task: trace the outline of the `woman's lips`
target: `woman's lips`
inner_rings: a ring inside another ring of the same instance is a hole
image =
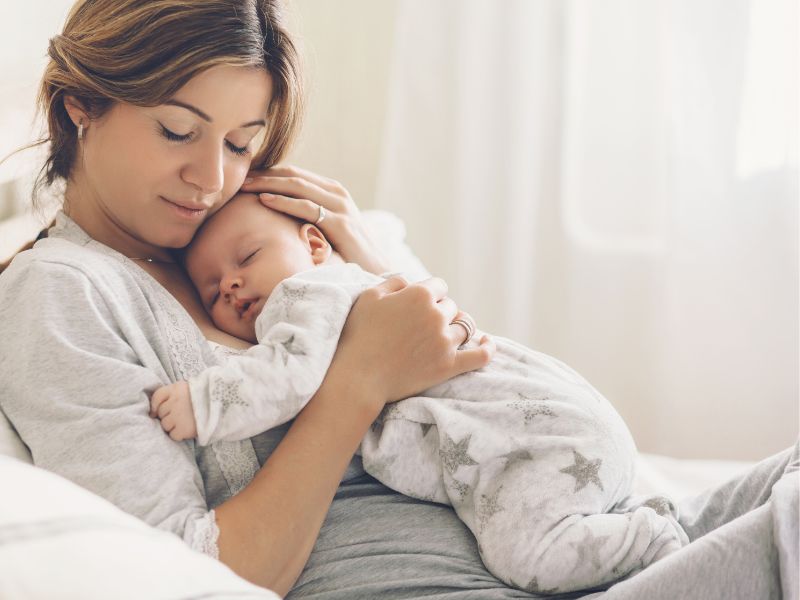
[[[193,221],[202,220],[208,212],[208,207],[201,205],[197,205],[186,203],[180,203],[174,202],[163,197],[160,197],[176,215],[186,220]]]

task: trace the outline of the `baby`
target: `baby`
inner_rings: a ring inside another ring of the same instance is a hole
[[[387,406],[362,441],[360,451],[366,471],[397,491],[421,499],[451,505],[476,537],[481,556],[492,573],[509,584],[534,593],[561,593],[600,586],[631,575],[689,542],[670,501],[662,497],[631,497],[636,449],[628,429],[611,404],[575,371],[553,358],[497,336],[495,357],[487,367],[453,378],[416,396]],[[257,345],[187,381],[160,387],[151,397],[151,415],[161,414],[161,426],[176,440],[195,438],[201,446],[220,440],[242,440],[291,420],[316,392],[333,357],[341,331],[355,298],[365,289],[383,280],[341,260],[317,228],[264,207],[254,195],[240,194],[203,225],[186,254],[186,268],[216,326]]]

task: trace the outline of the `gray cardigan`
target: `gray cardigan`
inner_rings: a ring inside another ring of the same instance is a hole
[[[92,239],[62,212],[48,238],[39,241],[34,249],[18,255],[0,279],[0,405],[30,450],[35,464],[66,477],[152,525],[176,533],[194,548],[216,557],[217,530],[212,509],[245,486],[259,467],[252,442],[220,443],[202,449],[191,442],[175,443],[162,431],[157,421],[148,416],[149,394],[160,385],[187,378],[219,362],[219,352],[215,352],[183,307],[157,282],[130,259]]]

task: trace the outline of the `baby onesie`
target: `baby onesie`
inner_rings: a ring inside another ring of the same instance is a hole
[[[360,451],[366,471],[388,486],[411,497],[451,505],[476,537],[482,559],[495,576],[509,584],[534,593],[561,593],[600,586],[629,576],[689,542],[678,522],[674,504],[664,496],[631,497],[636,451],[631,433],[612,405],[581,376],[558,360],[496,335],[497,351],[489,366],[459,375],[416,396],[388,405],[362,440]],[[383,280],[353,264],[318,267],[288,278],[276,287],[256,321],[257,345],[221,365],[209,368],[189,380],[200,445],[245,439],[293,419],[320,386],[334,354],[344,322],[359,293]],[[476,345],[480,331],[468,345]]]

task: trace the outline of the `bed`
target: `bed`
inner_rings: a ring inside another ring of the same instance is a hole
[[[54,474],[34,466],[28,450],[4,415],[0,413],[0,598],[54,598],[91,600],[97,598],[278,598],[275,594],[247,583],[219,562],[191,550],[176,536],[153,528],[118,509],[103,499]],[[641,453],[638,458],[638,477],[635,491],[641,493],[666,493],[677,500],[723,481],[746,468],[751,463],[731,461],[678,459]],[[365,219],[378,236],[387,242],[390,260],[412,280],[426,276],[424,266],[404,242],[405,226],[395,215],[381,211],[365,211]],[[0,221],[0,261],[4,261],[27,241],[34,238],[46,217],[17,212]]]

